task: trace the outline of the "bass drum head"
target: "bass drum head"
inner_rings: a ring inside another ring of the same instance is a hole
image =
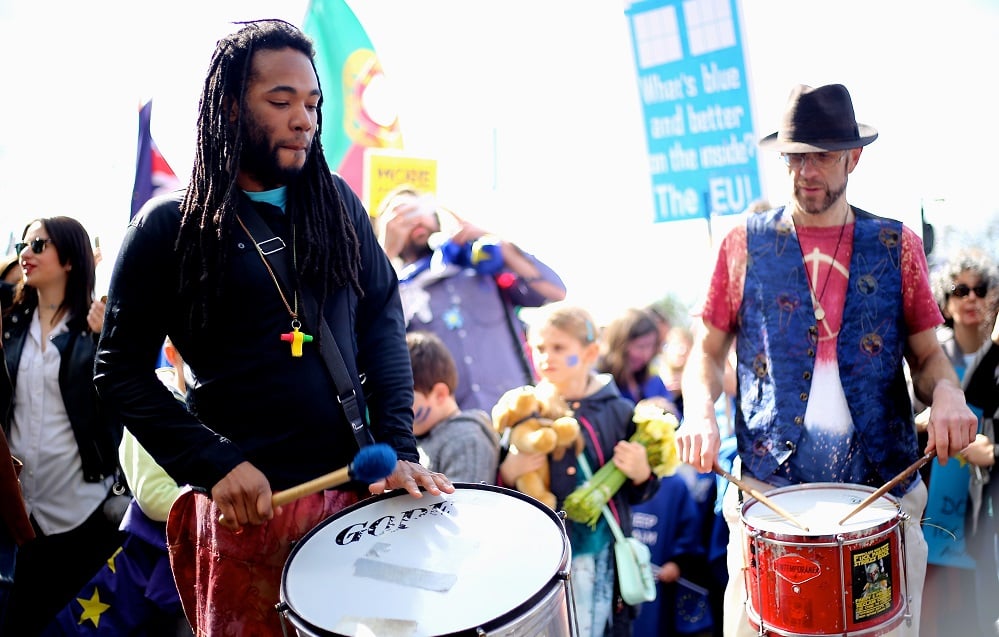
[[[513,620],[549,597],[553,587],[563,586],[570,552],[562,522],[552,510],[518,492],[490,485],[457,483],[455,493],[414,498],[402,489],[366,499],[326,519],[294,546],[282,573],[281,600],[295,625],[316,635],[429,636],[475,634],[477,629],[521,623]]]

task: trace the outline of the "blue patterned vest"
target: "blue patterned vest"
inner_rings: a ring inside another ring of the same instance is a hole
[[[743,466],[759,480],[776,476],[792,484],[803,482],[793,469],[794,462],[822,458],[820,449],[799,450],[819,338],[804,263],[792,221],[781,209],[749,217],[747,224],[747,270],[737,338],[739,390],[736,429]],[[847,476],[846,482],[880,486],[897,475],[919,456],[902,361],[907,337],[902,304],[901,238],[902,224],[853,208],[856,217],[849,279],[842,324],[836,344],[839,373],[853,423],[854,450],[863,456],[862,468]],[[893,494],[901,496],[918,477],[918,473],[896,487]],[[792,462],[794,452],[807,452]]]

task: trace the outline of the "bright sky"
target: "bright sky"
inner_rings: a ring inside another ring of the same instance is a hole
[[[507,0],[489,3],[460,0],[348,0],[371,39],[396,95],[406,151],[438,159],[441,203],[539,255],[564,276],[571,300],[590,308],[601,322],[630,304],[643,304],[669,293],[692,303],[703,289],[712,257],[707,225],[699,220],[654,224],[642,116],[623,3],[606,0]],[[215,41],[238,20],[277,16],[301,25],[308,0],[182,0],[153,4],[123,0],[103,2],[100,9],[74,0],[0,0],[0,59],[4,60],[5,99],[0,100],[0,191],[4,197],[0,242],[34,217],[64,214],[77,217],[98,237],[107,258],[112,259],[127,221],[134,170],[138,103],[153,97],[153,138],[177,173],[186,180],[194,147],[197,100]],[[746,0],[742,8],[758,137],[774,131],[792,85],[841,82],[851,90],[859,120],[880,130],[851,179],[849,201],[878,214],[899,218],[918,229],[920,201],[925,201],[933,222],[972,226],[997,215],[993,183],[999,174],[997,92],[990,63],[999,57],[999,5],[989,0],[825,0]],[[762,156],[766,194],[776,204],[788,192],[778,159]],[[112,265],[99,266],[99,285],[105,286]]]

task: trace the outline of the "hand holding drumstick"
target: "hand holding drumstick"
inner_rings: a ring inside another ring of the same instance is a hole
[[[372,483],[382,479],[391,474],[397,464],[397,456],[393,448],[383,442],[362,448],[349,465],[309,481],[272,494],[269,508],[264,507],[270,515],[261,516],[259,508],[252,512],[258,514],[258,519],[251,515],[245,516],[248,524],[259,524],[273,515],[273,508],[282,506],[307,495],[345,484],[352,480],[368,483]],[[219,523],[237,533],[241,532],[241,524],[235,516],[227,517],[224,513],[219,516]],[[247,469],[253,469],[249,463],[244,463],[232,471],[235,472],[247,464]],[[217,496],[213,488],[213,500]]]

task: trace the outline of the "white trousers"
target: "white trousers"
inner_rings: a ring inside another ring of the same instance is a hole
[[[908,602],[908,611],[912,620],[905,620],[895,629],[885,634],[889,637],[918,637],[921,602],[926,573],[928,549],[920,523],[927,501],[926,485],[921,482],[901,499],[901,509],[910,517],[902,523],[904,536]],[[737,487],[730,485],[723,500],[723,514],[730,530],[727,558],[729,579],[724,598],[723,632],[725,637],[753,637],[761,634],[750,624],[746,610],[748,601],[745,583],[745,542],[744,529],[741,521]],[[738,475],[740,467],[737,457],[732,473]],[[757,489],[765,494],[765,488]]]

